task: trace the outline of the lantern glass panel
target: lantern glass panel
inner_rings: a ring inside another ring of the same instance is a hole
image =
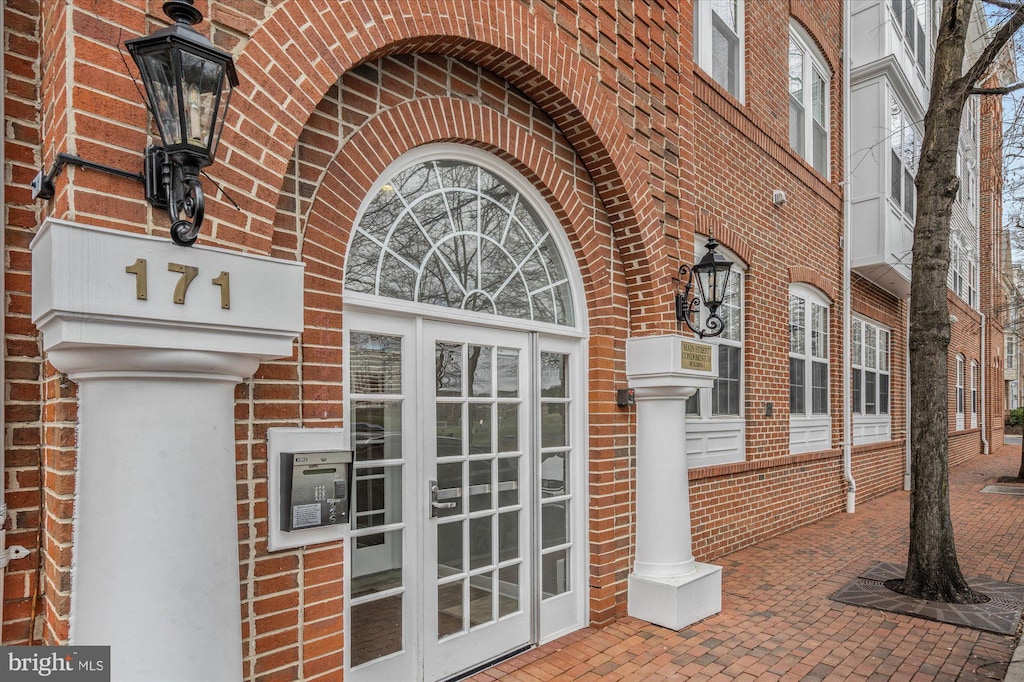
[[[184,123],[186,136],[183,142],[191,146],[203,148],[208,155],[216,119],[224,73],[224,63],[206,59],[196,54],[181,52],[181,84],[185,109]]]
[[[705,305],[708,299],[709,286],[708,277],[708,273],[699,264],[693,267],[694,281],[695,279],[698,291],[698,300],[701,305]]]
[[[165,146],[180,144],[181,137],[179,103],[175,86],[174,72],[169,51],[148,52],[140,57],[144,79],[148,81],[151,102],[159,131]]]
[[[720,303],[726,298],[731,269],[731,265],[728,261],[723,262],[716,259],[714,274],[714,287],[713,292],[714,300]]]

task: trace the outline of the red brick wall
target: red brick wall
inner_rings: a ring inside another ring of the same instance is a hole
[[[36,3],[9,2],[4,5],[4,52],[6,84],[4,95],[5,233],[5,391],[5,500],[9,508],[7,544],[19,544],[31,550],[28,557],[9,563],[4,582],[3,642],[13,644],[54,641],[67,635],[58,615],[67,599],[69,562],[58,563],[70,542],[68,523],[71,518],[67,493],[68,458],[62,457],[63,447],[73,443],[73,413],[67,414],[65,396],[73,395],[74,387],[63,388],[42,363],[38,335],[31,321],[29,242],[42,216],[41,206],[32,200],[29,185],[39,166],[44,128],[47,140],[66,140],[66,116],[52,112],[41,121],[39,101],[43,91],[62,97],[68,85],[56,77],[40,82],[40,56],[44,51],[59,72],[65,64],[66,52],[64,41],[65,6],[59,5],[44,25],[39,20]],[[41,481],[61,484],[62,490],[41,490]]]
[[[985,95],[980,102],[979,132],[980,138],[979,178],[980,186],[979,214],[980,228],[979,291],[982,303],[982,310],[986,315],[985,361],[983,368],[986,384],[986,392],[984,398],[988,440],[991,448],[1003,443],[1005,408],[1004,377],[1005,327],[1007,323],[1007,303],[1001,281],[1010,270],[1012,264],[1003,260],[1003,218],[1002,203],[1003,181],[1002,152],[1002,97]],[[994,76],[985,84],[991,86],[998,85]]]
[[[316,3],[288,0],[267,4],[233,0],[197,3],[211,21],[201,25],[217,45],[234,51],[241,78],[212,175],[242,207],[237,212],[217,191],[208,191],[207,222],[200,242],[306,262],[305,329],[292,358],[265,364],[236,390],[236,458],[245,675],[247,679],[336,679],[342,664],[343,568],[340,544],[267,554],[266,429],[275,426],[338,426],[342,417],[342,275],[349,227],[370,186],[387,164],[418,144],[450,140],[486,149],[507,161],[540,188],[569,237],[585,285],[589,331],[590,615],[597,626],[625,614],[625,578],[632,566],[635,447],[632,411],[614,407],[614,389],[623,387],[626,336],[676,330],[670,303],[677,266],[692,259],[693,232],[713,233],[747,264],[745,310],[746,462],[691,472],[694,553],[706,561],[843,509],[843,273],[841,0],[747,2],[746,101],[735,101],[692,63],[692,4],[526,1],[522,0]],[[75,462],[75,387],[42,362],[39,337],[29,321],[30,281],[28,242],[44,216],[167,236],[168,217],[148,207],[134,183],[93,172],[66,168],[52,202],[33,202],[27,189],[33,175],[63,150],[119,167],[138,167],[147,137],[147,115],[117,53],[118,41],[141,34],[159,23],[136,6],[80,1],[38,6],[16,0],[5,4],[7,217],[6,482],[13,517],[9,542],[43,550],[10,565],[5,586],[4,643],[27,643],[35,616],[46,616],[35,641],[66,641]],[[814,284],[831,300],[832,447],[820,453],[789,455],[788,368],[788,289],[795,282]],[[803,24],[834,68],[831,93],[832,152],[829,177],[823,177],[788,147],[786,44],[791,13]],[[853,448],[859,501],[902,486],[905,428],[904,305],[854,277],[852,309],[892,327],[892,442]],[[969,456],[976,434],[955,439],[956,457]],[[777,208],[770,194],[785,190],[788,202]],[[969,346],[967,327],[954,338]]]
[[[907,369],[907,302],[892,297],[859,276],[852,275],[852,306],[854,312],[890,328],[890,441],[863,445],[854,445],[852,453],[853,476],[856,483],[858,501],[867,500],[903,486],[906,471],[907,397],[906,391]]]
[[[625,334],[621,324],[626,293],[623,273],[612,242],[611,227],[584,164],[552,121],[520,92],[490,72],[454,58],[437,55],[394,56],[364,64],[328,93],[302,135],[278,209],[274,255],[303,258],[306,268],[307,325],[295,361],[266,364],[251,384],[253,441],[245,454],[247,471],[251,471],[252,500],[266,499],[264,436],[268,427],[285,425],[330,426],[341,425],[342,272],[349,229],[371,185],[389,163],[408,150],[424,143],[455,140],[492,150],[541,187],[572,242],[590,300],[599,301],[590,310],[590,497],[592,509],[591,554],[591,612],[594,622],[606,622],[624,613],[624,585],[617,575],[629,569],[631,553],[623,547],[632,516],[629,414],[614,407],[614,388],[625,384],[622,368]],[[329,562],[332,570],[308,571],[309,551],[299,550],[267,556],[265,506],[243,499],[239,517],[254,522],[252,535],[243,544],[243,585],[247,595],[246,631],[255,643],[248,651],[255,674],[303,660],[302,674],[327,661],[312,660],[340,635],[343,591],[340,544],[316,547],[316,566]],[[317,600],[314,622],[303,621],[304,633],[316,626],[317,639],[275,638],[264,647],[260,633],[297,624],[311,597]],[[463,129],[453,128],[452,121],[463,121]]]

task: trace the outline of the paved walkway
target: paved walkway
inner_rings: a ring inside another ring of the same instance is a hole
[[[1015,638],[834,602],[828,597],[877,561],[906,562],[909,493],[899,491],[859,505],[855,514],[839,514],[719,559],[724,575],[723,612],[677,632],[627,617],[601,630],[585,629],[513,658],[471,678],[476,681],[605,680],[609,681],[718,680],[1003,680],[1016,644]],[[979,492],[1003,475],[1016,475],[1020,460],[1020,446],[1003,446],[996,454],[978,457],[952,471],[950,496],[959,560],[965,576],[1024,584],[1024,497]]]

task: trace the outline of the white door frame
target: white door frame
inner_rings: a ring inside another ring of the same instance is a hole
[[[373,300],[372,309],[359,303],[345,307],[344,405],[345,423],[351,422],[351,383],[347,372],[350,366],[348,334],[353,330],[403,336],[403,367],[414,367],[426,357],[421,341],[424,337],[423,325],[437,321],[453,326],[467,324],[492,330],[506,330],[529,334],[528,350],[533,373],[538,374],[540,352],[564,353],[570,355],[570,390],[574,397],[571,411],[570,434],[576,459],[571,469],[570,484],[574,493],[570,522],[572,565],[569,593],[542,601],[539,573],[540,551],[540,519],[537,484],[527,485],[523,492],[523,503],[531,505],[532,531],[528,549],[532,587],[531,644],[543,643],[586,626],[589,615],[589,534],[587,418],[587,351],[585,338],[578,331],[524,321],[350,294],[348,298]],[[403,551],[402,581],[404,600],[402,626],[406,648],[352,670],[350,663],[351,645],[351,626],[345,627],[346,677],[352,680],[382,680],[407,679],[411,671],[421,671],[425,644],[423,607],[427,601],[421,591],[429,587],[421,578],[418,562],[426,560],[424,530],[434,528],[424,522],[428,501],[422,462],[413,458],[417,428],[425,423],[423,391],[414,386],[422,381],[412,371],[403,371],[403,416],[405,439],[401,529],[406,533]],[[352,623],[350,613],[354,539],[349,536],[345,546],[345,582],[346,624]],[[539,386],[523,402],[524,408],[537,412],[539,408]],[[523,446],[524,455],[539,457],[536,442]],[[530,482],[539,481],[539,466],[530,472]],[[418,308],[412,316],[408,308]]]

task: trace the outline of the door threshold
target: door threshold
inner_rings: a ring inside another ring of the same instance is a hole
[[[456,682],[467,678],[511,658],[519,655],[537,646],[536,644],[527,644],[477,666],[446,679],[442,682]]]

